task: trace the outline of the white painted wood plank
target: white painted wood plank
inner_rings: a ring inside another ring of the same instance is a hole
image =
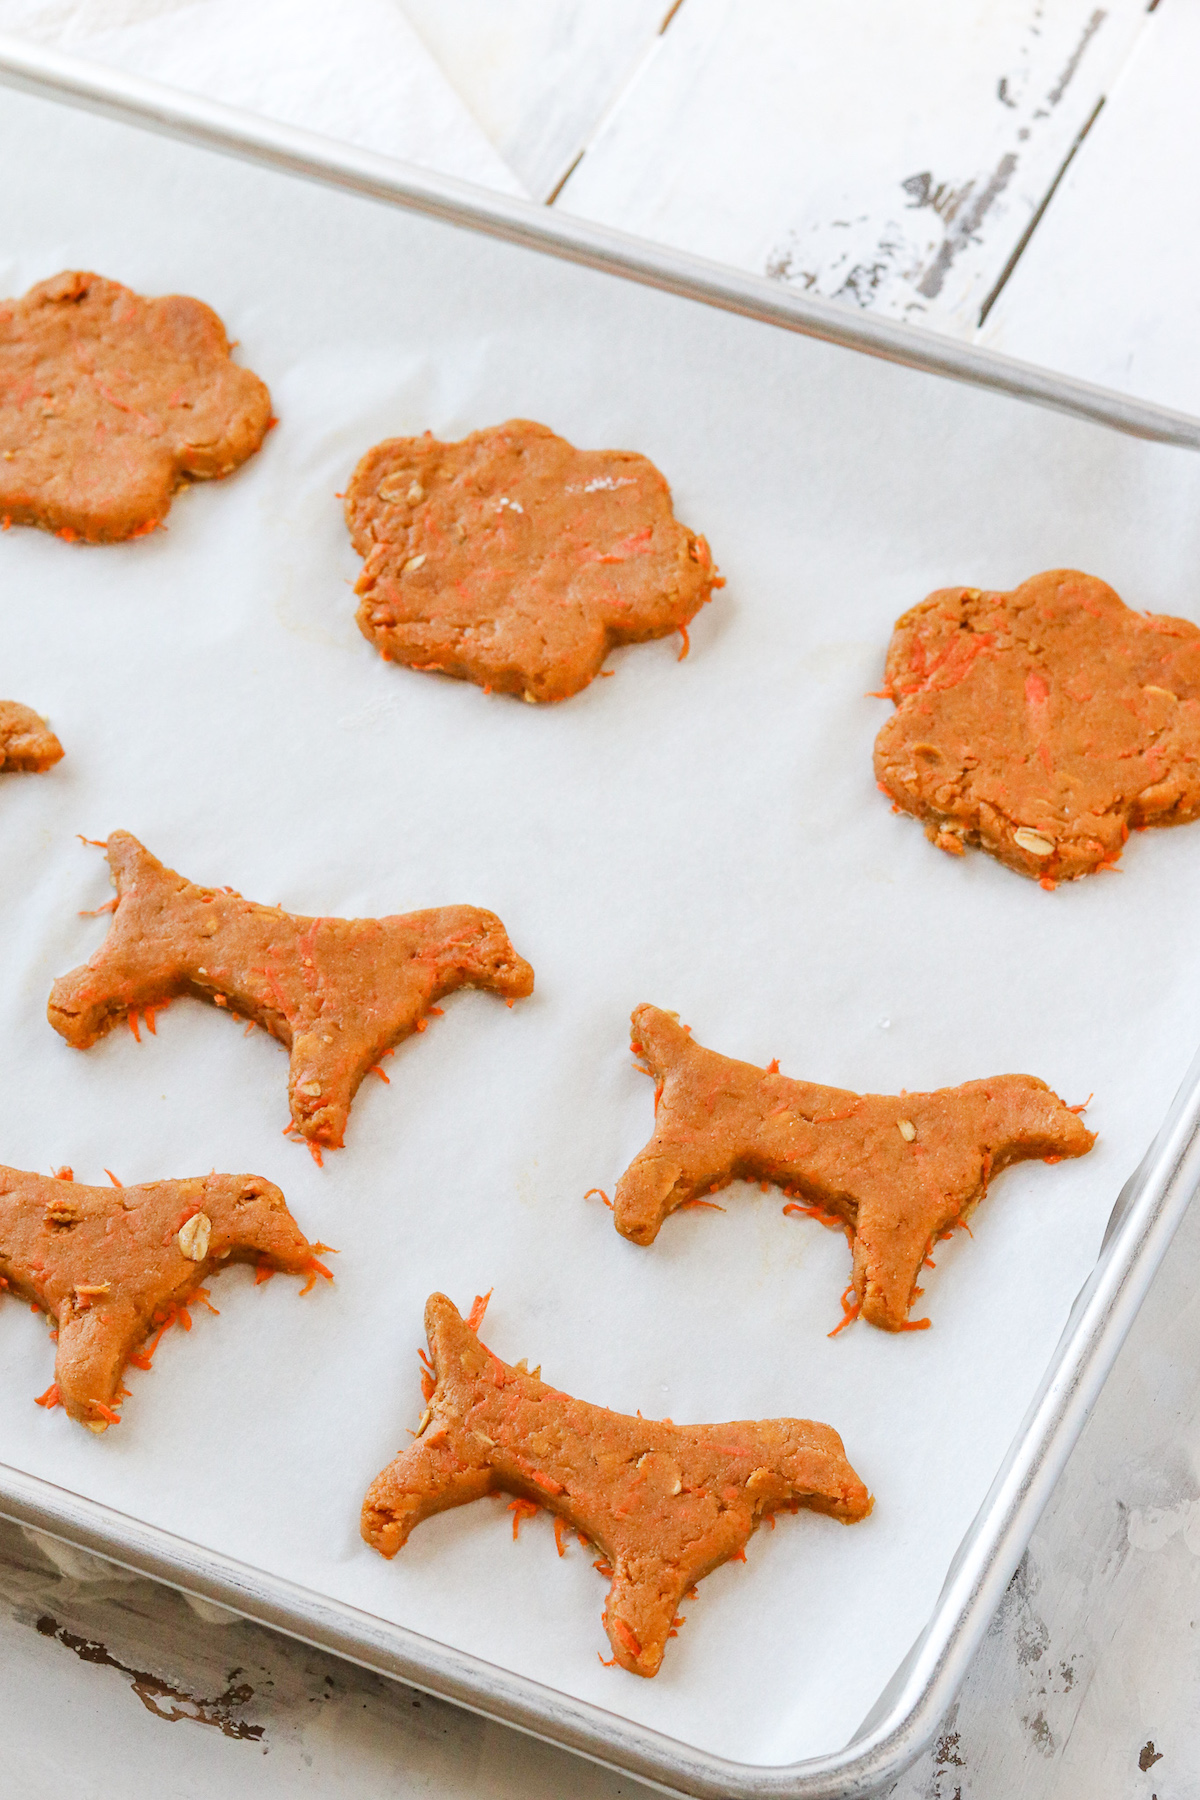
[[[398,0],[414,27],[501,155],[535,198],[546,199],[554,190],[657,35],[671,0],[502,0]]]
[[[1146,18],[1141,0],[925,0],[920,7],[880,0],[686,0],[566,185],[557,204],[564,209],[866,308],[968,334],[1074,143],[1117,74]]]
[[[1161,0],[1126,70],[1056,194],[980,336],[1005,351],[1190,411],[1200,413],[1200,247],[1197,240],[1195,191],[1200,162],[1200,7],[1192,0]]]

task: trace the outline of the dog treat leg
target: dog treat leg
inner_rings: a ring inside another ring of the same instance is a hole
[[[936,1236],[967,1218],[997,1172],[1018,1161],[1082,1156],[1096,1140],[1072,1110],[1032,1075],[1004,1075],[930,1093],[879,1097],[800,1082],[697,1046],[673,1015],[643,1004],[632,1015],[632,1045],[654,1076],[658,1095],[654,1134],[620,1179],[613,1202],[616,1229],[635,1243],[650,1244],[668,1213],[740,1179],[770,1181],[844,1221],[853,1246],[853,1288],[864,1319],[893,1332],[904,1328],[922,1262]]]
[[[424,1318],[436,1379],[418,1436],[373,1483],[364,1501],[361,1530],[366,1541],[390,1558],[424,1518],[499,1490],[547,1508],[599,1547],[610,1567],[611,1585],[604,1620],[615,1659],[630,1672],[651,1677],[659,1668],[680,1600],[695,1582],[741,1552],[760,1519],[779,1508],[804,1506],[853,1523],[870,1512],[871,1498],[846,1459],[839,1435],[825,1424],[789,1419],[683,1426],[617,1414],[559,1392],[525,1370],[505,1364],[484,1346],[445,1295],[431,1295]]]

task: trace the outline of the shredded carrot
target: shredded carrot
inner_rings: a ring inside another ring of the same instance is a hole
[[[483,1321],[494,1288],[490,1288],[486,1295],[476,1295],[466,1321],[470,1329],[477,1332]]]
[[[897,1328],[902,1332],[926,1330],[931,1327],[932,1321],[928,1318],[916,1321],[906,1320]]]
[[[140,1044],[141,1041],[138,1026],[138,1009],[134,1008],[130,1008],[127,1014],[127,1018],[126,1022],[136,1041]]]
[[[301,1298],[309,1293],[315,1285],[319,1275],[331,1282],[335,1279],[331,1271],[313,1255],[305,1267],[308,1277],[305,1284],[300,1291]]]
[[[311,1141],[309,1141],[308,1146],[311,1156],[319,1168],[323,1168],[323,1156],[320,1147]]]
[[[1083,1103],[1069,1106],[1067,1110],[1077,1115],[1082,1114],[1090,1104],[1094,1096],[1094,1092],[1088,1095],[1088,1100]]]
[[[377,1064],[371,1066],[368,1072],[373,1073],[380,1077],[386,1084],[390,1085],[390,1078],[382,1068]]]
[[[541,1471],[531,1471],[531,1479],[540,1487],[551,1494],[558,1495],[566,1491],[563,1485]]]
[[[199,1303],[203,1305],[215,1316],[219,1316],[219,1310],[212,1305],[208,1289],[199,1286],[189,1297],[186,1304]]]
[[[77,916],[88,917],[101,915],[113,912],[119,904],[119,897],[115,896],[96,909],[84,910],[80,911]]]
[[[110,1424],[117,1424],[121,1422],[120,1414],[98,1400],[92,1400],[90,1403],[93,1409],[97,1412]]]
[[[255,1285],[260,1285],[271,1279],[276,1272],[273,1266],[264,1262],[256,1263]]]
[[[57,1383],[52,1383],[44,1393],[35,1399],[35,1404],[46,1409],[51,1409],[61,1404],[59,1389]]]
[[[861,1301],[857,1300],[851,1305],[849,1297],[856,1291],[852,1280],[841,1295],[841,1303],[844,1315],[841,1321],[827,1336],[831,1337],[836,1335],[857,1319],[861,1311]]]
[[[56,1179],[67,1182],[74,1182],[74,1177],[73,1169],[68,1165],[64,1165],[52,1172]]]
[[[1040,1159],[1045,1163],[1051,1165],[1061,1162],[1063,1158],[1061,1154],[1053,1154]]]
[[[554,1532],[558,1557],[564,1557],[566,1549],[563,1539],[563,1533],[565,1522],[562,1518],[556,1515],[553,1521]]]
[[[716,1210],[724,1212],[726,1208],[710,1200],[698,1199],[691,1199],[680,1204],[676,1210],[705,1209]]]
[[[625,1621],[615,1618],[612,1622],[615,1631],[628,1653],[635,1658],[640,1658],[642,1651],[640,1642],[632,1630]]]
[[[776,1057],[768,1064],[765,1072],[768,1074],[778,1074],[780,1071],[779,1059]]]
[[[106,1168],[104,1172],[108,1175],[112,1184],[118,1188],[124,1188],[124,1183],[117,1178],[111,1171]]]
[[[169,1002],[164,1001],[145,1006],[142,1010],[142,1014],[145,1024],[152,1035],[156,1035],[156,1013],[165,1009]]]
[[[728,1560],[734,1561],[738,1561],[745,1563],[747,1560],[744,1546],[739,1551],[731,1555]]]
[[[104,849],[107,849],[107,844],[105,840],[94,840],[77,833],[80,842],[87,845]]]
[[[147,1371],[151,1369],[152,1365],[150,1358],[141,1352],[130,1352],[127,1359],[130,1364],[142,1370]]]
[[[604,1190],[596,1188],[587,1191],[584,1196],[585,1200],[593,1196],[599,1196],[607,1207],[613,1210],[613,1202]]]
[[[511,1501],[507,1510],[513,1513],[513,1520],[512,1533],[514,1541],[518,1538],[520,1525],[525,1519],[534,1517],[541,1509],[537,1503],[522,1498],[518,1498]]]
[[[689,653],[690,643],[686,626],[681,625],[677,628],[682,641],[682,646],[677,661],[683,661]]]
[[[617,1662],[615,1655],[611,1658],[606,1660],[597,1651],[598,1659],[603,1667],[610,1668],[616,1666]]]
[[[436,1016],[444,1016],[444,1009],[438,1006],[431,1006],[427,1009],[429,1015]]]

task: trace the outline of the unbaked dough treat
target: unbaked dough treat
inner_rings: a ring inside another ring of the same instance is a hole
[[[293,1125],[313,1147],[341,1147],[352,1099],[365,1075],[400,1041],[424,1027],[426,1014],[440,998],[464,986],[486,988],[513,999],[532,992],[534,971],[514,950],[497,916],[476,907],[456,906],[376,919],[349,920],[300,916],[246,900],[231,890],[202,888],[164,866],[129,833],[117,831],[107,840],[107,853],[118,896],[107,939],[89,962],[54,982],[47,1011],[52,1026],[75,1048],[86,1049],[117,1024],[189,994],[260,1024],[290,1051],[289,1093]]]
[[[644,1004],[632,1014],[632,1046],[656,1081],[655,1134],[623,1175],[613,1198],[616,1229],[635,1243],[651,1244],[666,1216],[681,1206],[703,1200],[736,1179],[776,1183],[847,1232],[854,1258],[846,1312],[888,1330],[905,1330],[921,1266],[937,1238],[968,1218],[996,1174],[1013,1163],[1039,1158],[1052,1161],[1087,1154],[1096,1139],[1044,1083],[1029,1075],[1005,1075],[928,1093],[870,1096],[794,1080],[700,1047],[674,1015]]]
[[[347,526],[365,565],[357,586],[359,627],[387,659],[447,674],[536,702],[563,700],[591,683],[612,647],[683,632],[720,581],[706,542],[675,520],[667,481],[645,457],[628,451],[579,451],[541,424],[514,419],[451,444],[425,436],[387,440],[360,460],[344,497]]]
[[[876,779],[897,807],[926,822],[926,836],[956,856],[975,843],[1011,868],[1048,886],[1114,865],[1132,827],[1183,823],[1200,816],[1200,628],[1184,619],[1134,612],[1102,581],[1074,570],[1051,570],[1007,593],[957,587],[936,592],[899,620],[888,651],[885,691],[897,707],[874,746]]]
[[[61,743],[43,718],[28,706],[14,701],[0,701],[0,769],[11,772],[44,772],[60,760],[64,753]]]
[[[256,375],[232,362],[224,326],[213,310],[196,299],[175,295],[150,300],[93,273],[65,272],[33,288],[22,300],[0,303],[0,517],[4,524],[36,524],[69,540],[111,542],[147,533],[164,518],[175,491],[188,482],[228,475],[258,449],[272,419],[269,392]]]
[[[850,1523],[868,1515],[872,1499],[845,1457],[841,1437],[825,1424],[789,1419],[688,1426],[621,1415],[572,1397],[494,1356],[444,1295],[433,1294],[424,1314],[434,1374],[425,1384],[428,1405],[414,1441],[374,1481],[364,1501],[361,1526],[364,1539],[389,1558],[401,1548],[416,1525],[434,1514],[499,1491],[550,1510],[601,1550],[612,1579],[603,1619],[616,1662],[634,1674],[654,1676],[677,1625],[676,1610],[692,1585],[723,1563],[739,1556],[759,1521],[780,1508],[808,1507]]]
[[[125,1187],[93,1187],[75,1183],[66,1170],[57,1178],[0,1166],[0,1285],[49,1315],[58,1332],[54,1385],[39,1401],[44,1405],[62,1404],[72,1418],[98,1432],[117,1422],[122,1374],[129,1360],[148,1368],[150,1358],[136,1354],[145,1340],[185,1315],[184,1309],[205,1280],[233,1262],[251,1262],[265,1271],[332,1278],[316,1256],[323,1246],[310,1244],[297,1227],[277,1186],[256,1176],[219,1174]]]

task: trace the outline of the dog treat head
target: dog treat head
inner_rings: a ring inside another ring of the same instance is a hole
[[[630,452],[579,451],[542,425],[517,419],[452,444],[426,436],[388,440],[368,451],[354,471],[344,500],[347,525],[365,566],[357,586],[359,627],[387,659],[447,674],[534,702],[564,699],[591,683],[612,647],[682,631],[720,582],[706,543],[674,519],[668,483],[647,459]]]
[[[789,1419],[686,1426],[619,1415],[561,1393],[522,1368],[501,1363],[443,1294],[432,1295],[425,1312],[433,1372],[423,1381],[428,1405],[415,1439],[371,1485],[362,1510],[362,1536],[385,1556],[394,1556],[423,1518],[501,1490],[528,1508],[545,1507],[600,1549],[612,1584],[603,1618],[616,1662],[634,1674],[654,1676],[676,1625],[676,1609],[691,1586],[728,1559],[740,1556],[759,1520],[781,1507],[808,1507],[851,1523],[868,1515],[872,1500],[847,1461],[839,1435],[825,1424]],[[481,1318],[482,1300],[471,1316]]]
[[[270,423],[270,396],[260,379],[230,360],[230,346],[219,317],[200,301],[177,295],[148,301],[117,283],[89,273],[66,272],[30,290],[22,300],[0,304],[0,438],[7,447],[0,463],[0,514],[6,522],[38,525],[68,539],[109,542],[144,534],[163,519],[175,491],[186,482],[228,475],[258,449]]]
[[[971,843],[1046,887],[1114,865],[1132,828],[1187,822],[1200,815],[1200,628],[1186,620],[1134,612],[1103,582],[1074,570],[1051,570],[1006,593],[956,587],[937,592],[899,619],[888,651],[885,692],[897,705],[875,742],[875,776],[896,807],[924,821],[931,841],[957,856]]]
[[[265,1271],[328,1276],[273,1183],[252,1175],[219,1175],[103,1189],[9,1168],[0,1168],[0,1272],[8,1289],[48,1313],[59,1331],[52,1401],[61,1401],[71,1417],[97,1431],[117,1421],[122,1374],[130,1358],[149,1368],[149,1358],[137,1356],[138,1346],[182,1317],[204,1281],[234,1261],[251,1262]]]
[[[854,1306],[847,1311],[891,1331],[906,1330],[921,1267],[938,1237],[966,1220],[996,1174],[1013,1162],[1082,1156],[1096,1141],[1074,1111],[1032,1075],[1005,1075],[925,1094],[866,1095],[799,1082],[696,1045],[673,1015],[642,1005],[632,1015],[632,1046],[657,1084],[654,1136],[622,1176],[613,1201],[616,1230],[638,1244],[650,1244],[670,1211],[700,1203],[735,1179],[771,1182],[793,1196],[787,1212],[811,1212],[845,1231],[852,1247]]]

